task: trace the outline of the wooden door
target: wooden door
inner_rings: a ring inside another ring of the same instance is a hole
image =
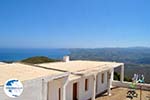
[[[73,86],[73,100],[78,100],[77,97],[77,91],[78,93],[77,87],[77,83],[74,83]]]

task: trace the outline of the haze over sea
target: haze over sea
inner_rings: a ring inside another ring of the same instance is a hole
[[[69,54],[70,53],[69,50],[65,49],[24,49],[12,48],[14,49],[10,48],[12,49],[1,48],[0,51],[0,61],[19,61],[30,57],[37,56],[46,56],[50,58],[58,59],[62,59],[63,57],[64,56]]]

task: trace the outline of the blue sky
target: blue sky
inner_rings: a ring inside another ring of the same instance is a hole
[[[112,47],[123,47],[140,46],[149,47],[150,45],[150,0],[1,0],[0,3],[0,48],[89,48]]]

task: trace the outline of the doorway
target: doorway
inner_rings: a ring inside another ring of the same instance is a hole
[[[77,90],[78,85],[79,84],[75,83],[73,85],[73,100],[78,100],[77,96],[78,88]]]

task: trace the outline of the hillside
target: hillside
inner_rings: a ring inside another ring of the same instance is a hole
[[[32,64],[37,64],[41,63],[54,62],[58,61],[58,60],[47,58],[49,57],[39,56],[35,56],[37,57],[33,57],[22,60],[20,62]]]
[[[136,73],[140,74],[144,74],[145,78],[145,81],[148,83],[150,83],[150,77],[149,79],[150,73],[150,48],[140,48],[134,47],[136,48],[107,48],[91,49],[70,49],[70,55],[72,59],[76,59],[89,60],[108,61],[114,61],[121,62],[125,63],[125,76],[131,78],[132,78],[133,74]]]

